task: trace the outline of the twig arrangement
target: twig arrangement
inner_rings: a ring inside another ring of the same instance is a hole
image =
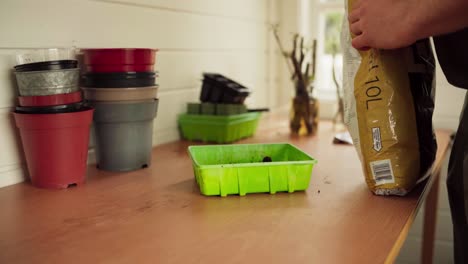
[[[304,37],[296,33],[293,38],[293,50],[289,52],[285,50],[278,33],[278,25],[274,25],[272,28],[276,41],[282,54],[285,59],[288,69],[295,84],[296,93],[296,97],[302,97],[309,98],[309,96],[313,91],[312,83],[315,78],[316,64],[316,55],[317,43],[315,39],[313,42],[312,47],[305,47],[304,42]],[[306,59],[310,52],[310,60],[306,60]]]
[[[295,97],[293,98],[292,111],[292,116],[290,122],[290,127],[293,134],[313,135],[317,131],[318,117],[318,103],[316,99],[311,97],[314,88],[312,84],[315,78],[316,66],[316,56],[317,42],[314,40],[311,47],[306,47],[304,37],[296,33],[293,38],[293,51],[287,52],[282,44],[278,31],[278,25],[274,25],[272,28],[276,41],[284,58],[291,76],[291,78],[295,85]]]

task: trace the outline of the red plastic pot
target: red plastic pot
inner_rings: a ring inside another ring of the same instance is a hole
[[[39,187],[53,189],[67,188],[71,185],[80,184],[84,183],[86,173],[89,138],[90,126],[92,121],[94,108],[88,108],[85,110],[77,112],[58,114],[24,114],[14,113],[17,127],[19,128],[23,147],[26,158],[29,174],[33,185]]]
[[[153,49],[131,48],[117,48],[113,49],[83,49],[83,61],[85,66],[85,70],[91,72],[111,72],[154,71],[155,57],[157,50]]]
[[[84,68],[85,72],[98,73],[107,73],[128,72],[154,72],[154,65],[147,65],[143,64],[139,65],[125,64],[127,65],[119,64],[111,65],[113,64],[105,65],[93,64],[95,65],[85,65]]]
[[[82,101],[82,97],[81,90],[77,92],[70,93],[64,94],[57,94],[45,96],[19,96],[18,98],[20,106],[50,106],[70,104]]]

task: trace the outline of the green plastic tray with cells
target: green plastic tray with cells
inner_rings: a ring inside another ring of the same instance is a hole
[[[261,113],[257,112],[252,112],[243,114],[222,116],[210,115],[198,115],[184,114],[180,115],[178,120],[183,138],[190,140],[198,140],[206,142],[225,143],[230,143],[245,138],[249,137],[254,135],[258,125],[258,123]]]
[[[190,146],[188,150],[193,163],[193,168],[196,180],[203,195],[212,196],[225,196],[235,194],[243,196],[249,193],[267,193],[274,194],[278,192],[288,192],[303,191],[307,189],[309,185],[313,168],[317,161],[313,158],[296,147],[290,144],[240,144],[232,145]]]

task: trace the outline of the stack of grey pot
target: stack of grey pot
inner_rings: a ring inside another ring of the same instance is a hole
[[[156,50],[150,49],[83,49],[83,64],[84,73],[81,78],[81,84],[85,99],[95,108],[93,126],[95,143],[96,163],[99,169],[111,171],[130,171],[148,167],[151,165],[153,125],[157,113],[158,105],[157,93],[158,87],[155,83],[156,72],[154,72],[155,56]]]

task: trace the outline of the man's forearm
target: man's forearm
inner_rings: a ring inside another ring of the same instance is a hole
[[[351,44],[358,49],[368,48],[393,49],[408,46],[420,39],[440,35],[457,31],[468,26],[468,0],[354,0],[348,18],[351,31],[355,36]]]
[[[442,35],[460,30],[468,26],[468,0],[419,0],[419,7],[423,11],[415,13],[420,16],[417,18],[418,24],[415,33],[418,37],[420,39],[432,36]]]

